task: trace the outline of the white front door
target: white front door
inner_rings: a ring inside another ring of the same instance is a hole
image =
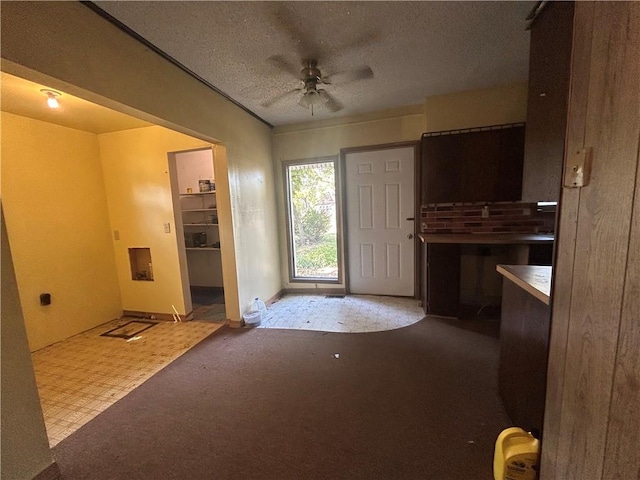
[[[351,293],[405,296],[414,296],[415,241],[414,237],[414,147],[399,147],[395,148],[349,153],[345,155],[346,209],[349,289]]]

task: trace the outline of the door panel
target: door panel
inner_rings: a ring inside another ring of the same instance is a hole
[[[346,206],[349,289],[352,293],[409,296],[414,296],[414,221],[406,218],[414,218],[414,147],[400,147],[398,148],[349,153],[345,155],[346,175]]]

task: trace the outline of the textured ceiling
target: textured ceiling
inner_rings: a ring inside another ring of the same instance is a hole
[[[149,126],[149,123],[70,95],[64,91],[59,99],[60,108],[52,109],[47,107],[47,97],[39,90],[50,88],[46,85],[42,85],[13,76],[4,72],[0,72],[0,79],[1,91],[0,102],[2,111],[92,133],[99,134]]]
[[[408,105],[421,104],[427,96],[526,81],[528,72],[529,34],[526,30],[525,18],[535,2],[524,1],[516,2],[286,2],[212,1],[190,2],[152,1],[97,1],[96,5],[224,93],[272,125],[281,125],[362,113]],[[268,107],[262,105],[301,85],[291,72],[278,68],[268,58],[279,55],[281,64],[291,65],[294,71],[301,70],[303,59],[316,58],[323,75],[337,74],[326,88],[345,108],[336,113],[316,108],[314,114],[298,105],[299,91],[284,96]],[[374,78],[349,82],[347,72],[369,65]]]

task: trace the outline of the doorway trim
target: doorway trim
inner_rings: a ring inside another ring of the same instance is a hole
[[[421,290],[420,279],[421,252],[417,226],[420,221],[420,207],[421,207],[419,191],[421,174],[420,163],[420,141],[407,141],[384,144],[356,147],[351,147],[340,149],[339,159],[341,184],[340,198],[346,199],[347,189],[346,182],[342,181],[346,176],[346,158],[347,154],[366,152],[386,150],[409,147],[414,149],[414,265],[414,291],[413,298],[419,299]],[[341,202],[342,218],[342,222],[344,261],[344,283],[346,294],[350,294],[350,288],[349,273],[348,224],[345,199],[345,201]]]
[[[184,242],[184,229],[182,223],[180,200],[178,189],[176,155],[181,153],[208,150],[212,152],[213,165],[216,182],[216,199],[218,204],[219,222],[218,230],[222,249],[220,253],[225,307],[228,323],[233,326],[240,326],[240,321],[234,321],[234,312],[240,312],[238,295],[234,243],[230,197],[228,186],[228,173],[226,165],[226,154],[224,145],[218,144],[208,144],[200,147],[167,152],[171,192],[174,214],[174,230],[180,267],[182,288],[185,306],[190,305],[188,314],[193,310],[192,306],[186,249]]]

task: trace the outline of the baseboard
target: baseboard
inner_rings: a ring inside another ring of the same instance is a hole
[[[63,478],[58,465],[55,461],[47,467],[32,479],[35,480],[63,480]]]
[[[234,320],[228,319],[227,321],[227,325],[231,328],[242,328],[244,325],[244,321],[242,320]]]
[[[302,294],[307,295],[311,294],[324,295],[346,295],[346,288],[302,288],[298,289],[283,289],[280,293],[288,295]]]
[[[267,307],[269,306],[279,299],[284,295],[283,290],[281,290],[267,300],[266,299],[265,304]]]
[[[133,311],[123,310],[123,316],[158,320],[165,321],[174,321],[174,318],[172,314],[165,313],[149,312]],[[181,321],[189,321],[193,319],[193,310],[187,314],[180,314],[179,316]]]

